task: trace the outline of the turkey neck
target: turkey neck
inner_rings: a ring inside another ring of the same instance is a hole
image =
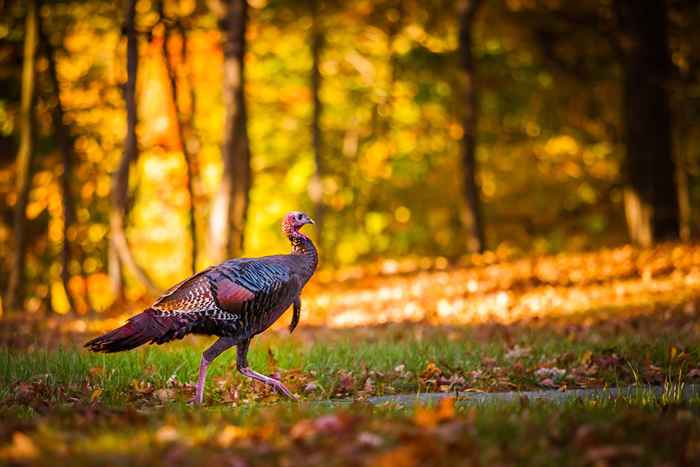
[[[302,263],[304,271],[307,275],[306,280],[308,280],[316,269],[318,262],[318,254],[315,246],[309,237],[297,231],[293,231],[288,237],[292,246],[292,255],[300,257],[303,261]]]

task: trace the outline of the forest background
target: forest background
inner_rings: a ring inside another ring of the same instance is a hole
[[[0,283],[3,314],[16,310],[84,313],[156,293],[192,272],[229,256],[268,254],[288,250],[278,224],[287,210],[305,209],[319,222],[312,234],[322,250],[321,281],[358,275],[363,271],[392,272],[479,263],[531,254],[581,251],[633,242],[646,247],[665,240],[689,240],[700,231],[700,8],[696,1],[565,0],[363,1],[235,0],[5,1],[0,2]]]

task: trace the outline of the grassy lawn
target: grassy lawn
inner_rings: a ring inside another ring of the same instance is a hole
[[[610,402],[572,402],[560,407],[544,403],[521,403],[456,409],[448,403],[411,410],[396,410],[390,407],[370,407],[361,403],[338,408],[304,402],[268,405],[257,402],[237,407],[217,406],[194,410],[180,403],[168,403],[140,409],[125,403],[123,408],[110,407],[97,403],[76,403],[43,409],[41,414],[3,410],[3,418],[12,420],[10,425],[3,424],[2,435],[8,442],[0,453],[4,460],[19,464],[32,462],[46,464],[69,462],[73,465],[201,465],[206,462],[215,465],[361,465],[399,466],[426,465],[662,465],[689,465],[700,459],[700,401],[677,403],[671,400],[663,403],[639,396]]]
[[[235,350],[223,354],[210,368],[204,407],[190,407],[200,354],[213,339],[193,336],[166,346],[150,346],[119,355],[90,354],[79,346],[89,337],[120,322],[124,316],[97,320],[63,319],[2,321],[0,334],[0,463],[55,463],[57,458],[75,464],[128,464],[199,465],[206,462],[229,465],[494,465],[628,464],[635,465],[679,464],[700,460],[700,402],[640,395],[611,401],[571,401],[561,406],[524,400],[519,403],[466,407],[450,405],[405,409],[389,406],[371,406],[363,401],[370,396],[424,392],[542,390],[647,384],[673,386],[700,382],[700,310],[697,290],[700,256],[695,250],[679,256],[671,249],[623,255],[626,262],[604,269],[614,251],[572,259],[546,258],[525,269],[521,261],[443,271],[418,271],[350,281],[344,288],[334,282],[310,292],[300,328],[291,337],[281,326],[254,340],[249,358],[252,368],[281,378],[301,399],[300,404],[283,401],[269,389],[244,378],[235,372]],[[583,279],[575,271],[582,263],[600,271],[601,280]],[[455,281],[418,293],[423,283],[438,283],[446,275]],[[352,405],[319,403],[329,399],[350,399]],[[470,303],[455,313],[460,299]],[[334,321],[339,316],[353,316],[355,320]],[[397,314],[385,323],[387,310]],[[418,319],[405,310],[423,313]],[[499,312],[505,302],[510,314]]]

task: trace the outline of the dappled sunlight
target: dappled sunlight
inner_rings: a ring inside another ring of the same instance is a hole
[[[595,252],[538,257],[514,258],[481,255],[470,258],[472,266],[450,266],[442,259],[386,261],[326,274],[312,281],[302,298],[301,327],[352,328],[394,323],[417,323],[442,326],[474,326],[479,325],[529,323],[534,326],[545,326],[553,320],[581,322],[591,318],[616,320],[645,315],[687,303],[691,308],[700,295],[700,245],[666,244],[653,249],[641,249],[629,246]],[[118,327],[127,318],[149,305],[148,300],[110,308],[109,312],[81,318],[72,317],[50,318],[41,324],[62,334],[77,335],[93,335]],[[282,332],[288,324],[286,316],[272,326]]]
[[[438,324],[476,324],[494,322],[506,324],[520,320],[564,316],[605,308],[614,313],[624,307],[626,313],[653,310],[656,306],[676,304],[700,296],[700,247],[669,244],[653,250],[643,250],[627,247],[586,254],[574,254],[506,261],[488,266],[453,268],[446,271],[426,271],[395,276],[387,275],[361,280],[362,287],[328,286],[333,290],[316,293],[307,298],[304,319],[313,324],[332,326],[357,326],[400,321],[422,321]]]

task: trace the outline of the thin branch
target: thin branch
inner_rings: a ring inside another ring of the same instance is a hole
[[[191,271],[196,273],[198,252],[197,231],[195,204],[195,197],[193,183],[195,170],[193,157],[189,150],[185,135],[185,127],[187,123],[184,118],[183,114],[179,101],[179,87],[175,69],[168,51],[168,44],[170,36],[170,26],[167,21],[163,21],[164,30],[163,34],[161,52],[166,67],[171,95],[171,99],[174,107],[176,131],[178,138],[178,142],[182,152],[186,167],[186,183],[189,199],[189,228],[191,244]],[[185,48],[186,37],[183,29],[181,29],[182,47]],[[163,2],[159,2],[159,10],[161,21],[164,17],[163,12]]]

